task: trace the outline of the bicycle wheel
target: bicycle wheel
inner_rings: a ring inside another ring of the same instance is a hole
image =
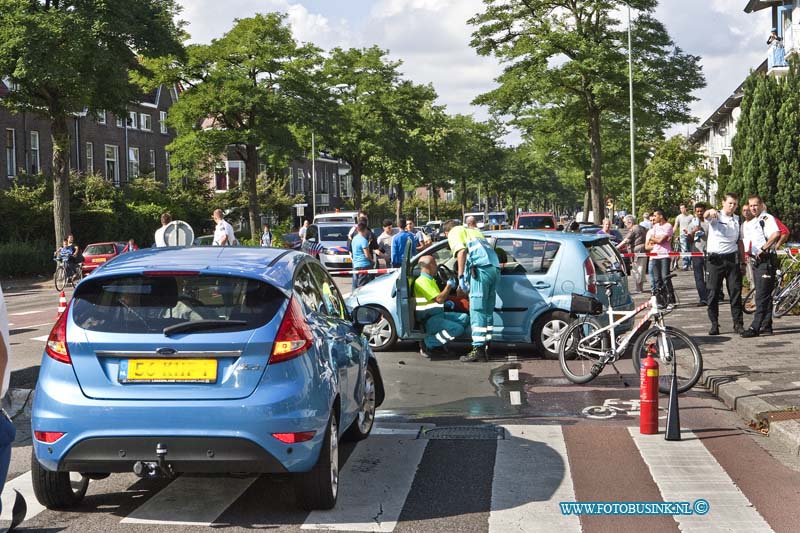
[[[66,282],[66,273],[65,269],[63,265],[59,264],[56,269],[54,276],[54,281],[55,287],[57,291],[61,291],[65,288]]]
[[[696,343],[685,332],[670,326],[665,326],[664,330],[657,327],[651,328],[639,337],[634,347],[632,357],[635,370],[639,373],[641,360],[646,357],[649,350],[654,350],[660,365],[659,372],[659,391],[663,393],[669,393],[673,370],[673,360],[677,362],[678,393],[685,392],[693,387],[699,379],[702,373],[703,364],[700,350]]]
[[[587,383],[596,377],[602,369],[599,354],[589,353],[588,350],[595,350],[605,352],[608,348],[609,343],[607,334],[603,334],[596,337],[590,342],[582,342],[584,338],[601,329],[601,324],[592,318],[586,318],[573,323],[565,331],[562,335],[559,347],[559,362],[563,373],[568,380],[576,384],[583,384]]]
[[[796,277],[783,289],[778,294],[775,298],[773,305],[773,317],[779,318],[785,315],[795,307],[800,301],[800,278]]]
[[[73,288],[82,280],[83,274],[81,265],[78,265],[73,275],[70,279],[70,282]]]
[[[742,309],[745,314],[752,314],[756,311],[755,289],[751,289],[742,300]]]

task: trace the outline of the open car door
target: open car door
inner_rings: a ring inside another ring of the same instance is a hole
[[[397,332],[398,338],[405,339],[410,338],[414,324],[414,312],[415,308],[412,296],[412,286],[413,280],[411,279],[412,271],[411,264],[413,239],[408,239],[406,242],[399,276],[397,277],[395,295],[398,314]]]

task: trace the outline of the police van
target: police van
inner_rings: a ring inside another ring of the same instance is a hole
[[[343,222],[355,224],[358,222],[358,211],[335,211],[337,212],[322,213],[315,215],[313,222],[314,224],[324,222],[324,223],[331,222]]]

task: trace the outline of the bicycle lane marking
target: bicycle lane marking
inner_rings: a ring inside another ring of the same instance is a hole
[[[624,416],[637,417],[641,415],[640,406],[640,400],[636,399],[626,400],[622,400],[614,398],[605,399],[602,405],[594,405],[585,407],[580,413],[590,419],[599,420],[607,420],[616,417],[617,415]],[[659,407],[659,419],[666,419],[667,415],[667,410],[663,407]]]
[[[693,502],[699,498],[708,501],[708,514],[674,516],[682,531],[734,531],[738,530],[772,532],[771,528],[704,445],[692,431],[684,430],[681,441],[666,442],[661,435],[640,435],[637,428],[627,428],[660,491],[665,501],[684,501]]]

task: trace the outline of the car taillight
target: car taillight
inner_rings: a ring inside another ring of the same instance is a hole
[[[288,360],[298,356],[305,352],[312,345],[312,336],[311,331],[304,317],[300,306],[294,296],[290,301],[274,341],[272,353],[269,362],[274,363]]]
[[[593,294],[597,294],[596,277],[595,269],[592,261],[590,257],[588,257],[584,262],[585,279],[587,291]]]
[[[38,431],[34,431],[34,436],[37,441],[49,444],[55,442],[66,434],[63,432],[54,432]]]
[[[53,359],[62,363],[71,364],[71,359],[68,348],[66,332],[67,328],[67,319],[72,301],[70,301],[67,305],[64,311],[57,320],[51,331],[46,343],[45,352]]]
[[[283,433],[273,433],[272,436],[278,440],[286,444],[291,444],[303,442],[310,440],[314,437],[316,431],[307,431],[305,432]]]

